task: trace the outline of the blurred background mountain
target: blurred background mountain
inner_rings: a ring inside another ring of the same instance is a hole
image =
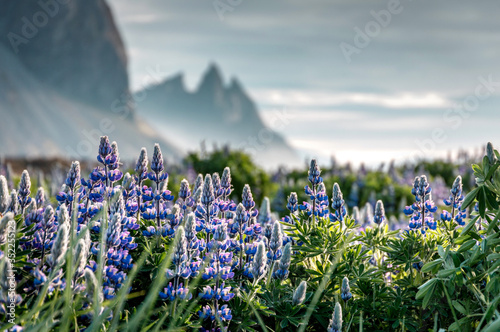
[[[196,91],[190,92],[183,86],[182,77],[178,76],[136,93],[137,99],[130,92],[127,68],[127,53],[109,7],[104,0],[58,2],[60,1],[4,1],[0,15],[0,28],[7,33],[0,40],[0,114],[5,125],[0,133],[3,144],[0,153],[9,157],[49,157],[94,158],[96,145],[100,135],[108,135],[119,143],[122,158],[135,158],[142,145],[151,148],[155,142],[160,142],[166,158],[178,161],[188,150],[199,149],[201,143],[210,146],[217,144],[239,149],[253,149],[253,156],[261,165],[274,166],[281,164],[296,165],[300,160],[295,152],[280,135],[266,127],[260,118],[255,105],[235,77],[227,87],[223,81],[219,70],[214,64],[209,67]],[[144,93],[148,96],[139,104],[135,101]],[[257,149],[250,140],[256,139]]]

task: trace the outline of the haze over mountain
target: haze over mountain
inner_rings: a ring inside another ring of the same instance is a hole
[[[166,80],[160,84],[154,85],[136,93],[138,114],[145,119],[160,132],[165,133],[178,145],[192,149],[198,148],[202,140],[207,144],[228,145],[232,148],[240,149],[253,155],[257,162],[263,165],[270,166],[279,164],[290,165],[297,165],[301,162],[298,156],[281,135],[269,128],[262,122],[255,104],[245,91],[240,83],[236,78],[232,78],[229,85],[225,85],[220,71],[217,65],[211,64],[203,76],[197,88],[193,91],[186,90],[182,73]]]

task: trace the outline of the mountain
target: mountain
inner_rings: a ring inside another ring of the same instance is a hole
[[[0,43],[14,52],[24,66],[40,81],[62,95],[105,110],[110,110],[113,102],[129,92],[129,83],[127,69],[127,57],[122,40],[114,22],[110,9],[104,0],[69,1],[53,0],[31,1],[5,0],[2,4],[2,10],[0,14],[0,30],[5,32],[0,38]]]
[[[234,77],[226,87],[219,68],[215,64],[211,64],[203,76],[197,88],[193,91],[188,91],[185,86],[182,73],[170,78],[159,84],[151,86],[137,93],[139,101],[136,106],[138,114],[159,131],[168,134],[173,142],[188,149],[196,149],[202,141],[219,145],[228,144],[231,148],[241,149],[252,155],[258,163],[267,166],[301,164],[301,160],[281,135],[266,126],[261,119],[255,104],[245,91],[239,81]]]
[[[103,0],[73,1],[48,0],[42,1],[27,1],[5,0],[0,15],[0,30],[7,32],[0,37],[0,114],[3,125],[0,134],[1,141],[0,154],[11,157],[46,157],[95,158],[100,135],[106,135],[117,141],[122,158],[136,158],[143,146],[151,150],[155,142],[159,142],[166,157],[170,159],[178,159],[181,154],[178,149],[141,120],[136,118],[128,100],[130,96],[125,51],[108,7]]]

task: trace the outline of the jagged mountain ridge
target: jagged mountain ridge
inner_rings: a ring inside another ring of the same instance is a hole
[[[144,118],[153,126],[161,132],[172,133],[172,139],[178,144],[192,148],[196,148],[202,140],[207,143],[228,144],[233,148],[241,149],[252,154],[259,163],[266,165],[289,164],[301,163],[295,152],[287,143],[281,135],[266,127],[260,117],[255,104],[245,91],[239,81],[234,77],[226,87],[219,69],[216,64],[211,64],[203,76],[197,88],[193,91],[188,91],[185,86],[182,73],[137,93],[145,97],[137,105],[138,115]]]

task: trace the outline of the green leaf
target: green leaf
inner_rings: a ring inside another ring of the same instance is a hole
[[[461,253],[466,251],[473,247],[476,243],[476,240],[472,240],[472,239],[467,241],[461,245],[457,252]]]
[[[423,266],[421,271],[425,273],[430,271],[434,268],[441,265],[443,262],[443,260],[442,259],[438,259],[434,261],[432,261],[427,263]]]
[[[478,187],[473,190],[467,195],[462,204],[462,208],[464,209],[470,206],[472,203],[476,198],[480,188],[482,187]]]
[[[452,303],[456,310],[463,314],[463,315],[467,315],[468,314],[467,311],[464,306],[457,301],[455,300],[453,300]]]

